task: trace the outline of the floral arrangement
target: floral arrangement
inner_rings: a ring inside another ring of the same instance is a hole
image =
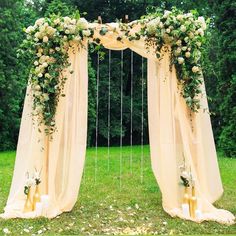
[[[171,46],[171,65],[175,65],[177,73],[178,80],[182,88],[182,94],[185,99],[188,106],[193,112],[197,112],[200,107],[200,101],[197,96],[201,94],[200,86],[202,82],[201,77],[201,67],[200,63],[202,46],[206,40],[204,36],[204,32],[207,28],[207,23],[204,18],[198,15],[197,11],[191,11],[190,13],[186,13],[173,7],[171,11],[156,9],[156,12],[144,16],[139,22],[142,26],[139,32],[132,33],[132,29],[136,24],[130,24],[128,31],[125,35],[131,40],[138,40],[142,37],[144,37],[146,42],[147,48],[155,46],[157,58],[161,58],[161,49],[165,43]]]
[[[33,26],[29,26],[25,31],[27,35],[27,39],[23,41],[22,47],[24,48],[23,53],[30,53],[32,60],[32,67],[30,71],[29,80],[32,89],[33,101],[33,117],[37,117],[39,127],[39,131],[41,131],[41,125],[44,125],[45,134],[51,134],[56,130],[55,121],[55,115],[56,109],[60,96],[64,96],[63,91],[64,85],[67,78],[62,76],[62,71],[70,65],[68,61],[68,50],[72,41],[76,42],[82,46],[84,37],[92,36],[92,30],[88,28],[88,22],[83,18],[73,19],[69,17],[63,17],[53,16],[50,18],[41,18],[37,20]]]
[[[29,80],[32,89],[33,101],[33,117],[37,117],[40,132],[43,124],[45,133],[50,135],[56,130],[55,121],[55,117],[56,109],[60,96],[66,96],[63,92],[64,85],[67,78],[62,76],[62,71],[70,66],[68,59],[68,50],[72,42],[77,42],[78,46],[83,46],[83,42],[85,38],[92,38],[95,43],[100,43],[99,39],[93,38],[94,30],[85,19],[78,16],[74,18],[66,17],[53,16],[49,18],[41,18],[37,20],[33,26],[29,26],[25,31],[27,35],[27,39],[23,43],[23,54],[30,54],[32,61],[32,66],[30,71]],[[130,40],[139,40],[142,36],[145,39],[147,50],[151,47],[155,47],[157,58],[161,57],[161,48],[166,44],[171,45],[171,65],[175,65],[179,82],[181,86],[181,91],[184,98],[191,111],[196,112],[200,107],[200,102],[198,97],[201,93],[200,86],[202,82],[200,61],[201,57],[201,47],[205,40],[204,33],[206,29],[207,25],[203,17],[199,17],[196,10],[186,14],[175,8],[170,11],[164,11],[157,9],[155,13],[149,14],[136,21],[127,24],[123,23],[118,24],[122,34],[117,36],[117,40],[121,42],[124,37]],[[99,32],[101,37],[105,35],[110,31],[116,32],[117,31],[103,24]],[[141,25],[140,29],[136,32],[131,31],[137,24]]]
[[[29,194],[30,190],[31,187],[35,185],[35,181],[33,177],[32,179],[29,175],[29,172],[27,172],[26,175],[27,179],[26,177],[26,182],[24,188],[24,194],[27,195]]]
[[[41,183],[41,174],[42,168],[39,172],[36,168],[35,170],[34,176],[35,184],[38,185]]]
[[[180,170],[180,176],[181,184],[185,187],[189,187],[194,185],[194,182],[193,177],[191,172],[191,168],[188,172],[185,161],[184,159],[184,163],[182,165],[181,164],[179,168]]]

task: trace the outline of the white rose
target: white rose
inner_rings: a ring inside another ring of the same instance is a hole
[[[176,51],[179,53],[181,53],[182,49],[181,47],[178,47]]]
[[[191,54],[190,52],[186,52],[185,54],[186,58],[188,58],[192,55]]]
[[[193,68],[192,66],[192,71],[193,73],[197,73],[199,71],[199,67],[195,66]]]
[[[151,35],[155,34],[156,33],[157,25],[153,19],[152,21],[148,22],[147,25],[147,32]]]
[[[67,30],[65,30],[65,34],[70,34],[70,32],[67,28]]]
[[[36,66],[40,65],[39,64],[38,61],[35,61],[34,64]]]
[[[86,19],[84,18],[80,18],[77,23],[77,25],[80,29],[84,29],[88,28],[88,23]]]
[[[187,13],[186,16],[189,17],[193,17],[193,14],[191,13]]]
[[[186,49],[189,51],[191,51],[191,48]]]
[[[43,24],[44,22],[44,18],[39,18],[41,19],[36,20],[35,25],[39,26]]]
[[[167,18],[171,13],[171,11],[165,10],[164,13],[163,18]]]
[[[26,30],[25,32],[29,34],[30,33],[36,29],[32,26],[29,26]]]
[[[48,63],[45,62],[41,65],[45,68],[48,66]]]
[[[181,46],[182,45],[182,41],[180,40],[179,39],[176,43],[176,45]]]
[[[42,73],[39,73],[38,76],[39,77],[41,78],[43,75]]]
[[[181,25],[180,29],[182,32],[186,32],[187,29],[186,28],[184,25]]]
[[[50,49],[49,52],[51,54],[53,54],[55,52],[54,49]]]
[[[192,39],[194,38],[194,35],[191,31],[189,34],[189,38]]]
[[[201,47],[201,42],[196,42],[196,45],[199,47]]]
[[[190,40],[189,39],[188,37],[185,37],[184,40],[186,43]]]
[[[35,180],[32,178],[28,178],[26,182],[26,186],[30,187],[34,185],[35,184]]]
[[[78,42],[81,40],[81,37],[79,36],[77,36],[73,39]]]
[[[60,19],[58,18],[53,21],[55,25],[59,24],[60,23]]]
[[[49,95],[46,93],[45,93],[42,95],[45,101],[48,101],[49,99]]]
[[[65,17],[64,18],[64,22],[68,24],[69,22],[70,24],[71,18],[67,16]]]
[[[202,36],[204,36],[204,32],[202,28],[201,28],[197,30],[198,34]]]
[[[91,34],[90,30],[83,30],[83,35],[87,37],[89,37]]]
[[[39,39],[40,37],[41,39],[41,35],[40,32],[36,32],[34,36]]]
[[[181,48],[183,49],[181,50],[186,51],[187,49],[187,47],[185,46]]]
[[[76,19],[72,19],[70,23],[74,25],[76,24]]]
[[[38,85],[37,84],[34,88],[35,90],[40,91],[41,89],[42,88]]]
[[[168,27],[166,30],[166,33],[170,33],[171,31]]]
[[[180,21],[184,20],[183,19],[183,15],[177,15],[177,19]]]
[[[206,23],[204,17],[198,17],[198,20],[197,21],[202,25],[200,26],[204,29],[202,30],[206,30]]]
[[[178,57],[178,62],[179,64],[183,64],[184,62],[184,58],[182,57]]]
[[[43,37],[43,42],[46,43],[48,42],[48,37],[46,36]]]

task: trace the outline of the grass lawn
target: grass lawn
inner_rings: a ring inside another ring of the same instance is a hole
[[[135,232],[142,234],[170,234],[175,235],[179,234],[190,235],[198,234],[200,235],[211,234],[215,235],[226,234],[232,234],[236,235],[236,226],[227,226],[212,222],[206,222],[199,224],[183,220],[176,218],[172,218],[163,211],[161,205],[161,195],[151,170],[149,152],[149,146],[144,146],[144,180],[141,184],[141,177],[140,158],[141,148],[137,146],[133,148],[132,174],[130,166],[130,147],[123,147],[123,157],[122,170],[121,189],[119,176],[120,171],[119,148],[111,148],[110,153],[110,169],[108,172],[107,148],[98,148],[98,157],[97,180],[95,184],[94,177],[95,167],[94,163],[95,149],[90,147],[87,151],[86,166],[78,200],[72,212],[63,214],[55,219],[49,220],[44,218],[40,218],[32,220],[16,219],[12,220],[4,220],[0,219],[0,235],[3,235],[3,228],[8,228],[12,235],[29,235],[41,233],[45,235],[51,235],[62,234],[66,235],[97,234],[101,235],[108,234],[131,234]],[[219,154],[219,161],[223,183],[225,191],[223,196],[215,205],[220,208],[225,208],[236,214],[236,159],[225,158]],[[0,212],[2,212],[7,199],[11,181],[14,164],[15,152],[2,152],[0,155]]]

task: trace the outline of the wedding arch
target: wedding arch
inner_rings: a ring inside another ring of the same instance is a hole
[[[76,18],[54,16],[37,20],[34,25],[26,28],[27,38],[23,43],[23,53],[32,58],[32,63],[21,122],[14,173],[10,192],[5,210],[1,217],[8,218],[32,218],[42,216],[52,218],[64,212],[71,210],[76,202],[83,170],[86,149],[88,94],[88,43],[95,43],[112,50],[123,50],[128,48],[146,58],[148,62],[148,114],[150,149],[152,168],[162,194],[162,202],[163,208],[169,215],[200,222],[207,220],[213,220],[221,223],[230,224],[234,223],[234,215],[225,210],[215,208],[213,204],[223,193],[207,102],[207,98],[200,64],[202,43],[204,42],[205,20],[194,12],[184,13],[176,9],[170,11],[158,12],[129,23],[89,23],[83,18]],[[24,188],[27,195],[35,181],[40,183],[44,208],[40,213],[38,211],[24,212],[25,199]],[[184,190],[190,186],[194,189],[198,208],[194,217],[186,213],[183,207],[184,195]],[[42,170],[41,177],[37,171],[33,180],[29,178],[26,183],[25,173],[33,173],[35,169]],[[181,178],[184,182],[185,188],[179,184]]]

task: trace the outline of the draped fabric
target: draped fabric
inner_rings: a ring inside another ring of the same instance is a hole
[[[222,195],[223,191],[219,170],[209,114],[203,110],[208,108],[206,94],[200,98],[202,107],[198,113],[190,114],[185,101],[181,95],[174,66],[170,67],[170,46],[164,46],[162,52],[162,60],[157,60],[154,48],[147,49],[143,38],[137,41],[130,41],[124,37],[119,42],[116,36],[123,36],[117,23],[106,24],[112,31],[103,36],[98,33],[103,25],[95,24],[90,24],[94,29],[94,39],[99,39],[101,44],[106,48],[114,50],[122,50],[129,48],[144,57],[148,59],[148,111],[149,133],[152,168],[162,194],[162,202],[164,210],[172,216],[184,218],[181,209],[184,188],[180,186],[180,172],[179,167],[182,163],[184,155],[191,169],[195,181],[198,203],[203,213],[202,220],[213,220],[221,223],[232,224],[235,217],[228,211],[216,208],[211,204]],[[11,189],[3,218],[24,217],[35,217],[35,213],[22,213],[25,198],[23,191],[25,171],[31,171],[35,167],[39,169],[45,165],[46,149],[49,153],[49,165],[48,174],[50,205],[46,213],[47,217],[51,218],[63,212],[71,210],[76,202],[83,170],[86,147],[87,123],[87,85],[88,81],[87,60],[87,50],[83,47],[78,47],[74,44],[69,53],[69,59],[72,66],[63,72],[68,79],[65,86],[66,97],[61,97],[56,111],[56,122],[57,130],[48,146],[45,146],[47,139],[43,133],[38,132],[37,127],[33,123],[31,115],[32,109],[32,99],[30,86],[28,86],[22,118],[15,166]],[[42,190],[45,189],[45,183],[46,179],[45,175],[42,181]],[[205,94],[204,80],[201,87]],[[71,68],[75,72],[72,74],[68,73]],[[138,30],[138,26],[132,31]]]

